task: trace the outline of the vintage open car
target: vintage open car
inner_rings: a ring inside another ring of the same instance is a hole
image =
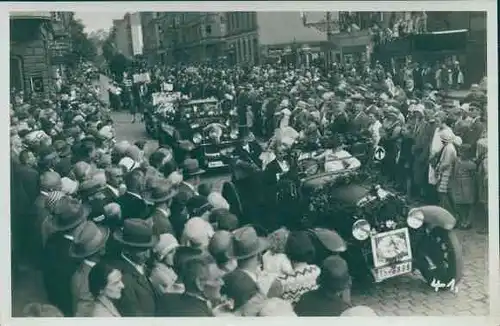
[[[154,93],[152,103],[148,103],[144,112],[144,116],[146,132],[153,138],[158,139],[163,127],[172,123],[175,117],[175,113],[177,109],[179,101],[181,97],[181,93],[177,92],[164,92],[160,93]]]
[[[298,171],[298,180],[292,194],[277,194],[281,201],[277,205],[288,205],[299,202],[302,219],[300,228],[311,230],[329,230],[337,234],[346,245],[332,244],[335,249],[325,250],[324,243],[316,241],[317,248],[316,263],[321,264],[322,260],[333,251],[337,251],[349,263],[351,275],[360,282],[378,283],[390,278],[418,270],[429,285],[446,284],[460,281],[463,265],[461,246],[454,230],[456,220],[450,212],[438,206],[426,206],[410,207],[405,198],[380,186],[380,181],[375,177],[376,173],[370,163],[361,164],[354,156],[341,158],[339,163],[316,158],[322,156],[320,152],[303,152],[299,150],[295,156],[295,166]],[[223,194],[233,206],[243,210],[239,193],[243,193],[233,183],[228,181],[223,186]],[[293,189],[294,187],[279,187],[277,189]]]
[[[222,157],[233,150],[238,140],[238,128],[234,123],[230,112],[215,98],[208,99],[204,99],[184,101],[179,104],[174,125],[181,139],[188,140],[194,144],[192,155],[199,160],[201,166],[208,170],[228,166]]]

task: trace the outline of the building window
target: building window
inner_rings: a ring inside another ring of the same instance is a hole
[[[211,25],[207,25],[205,28],[206,35],[209,36],[212,34],[212,27]]]
[[[259,61],[259,57],[260,51],[258,42],[257,38],[254,38],[253,41],[253,50],[254,62],[256,65]]]
[[[235,15],[235,23],[236,29],[237,31],[240,27],[240,25],[239,12],[234,13]]]
[[[252,44],[250,39],[248,39],[246,40],[248,52],[247,57],[249,59],[247,60],[251,62],[252,61],[253,53]]]
[[[247,28],[247,14],[246,12],[242,12],[241,15],[241,24],[242,30],[246,30]]]

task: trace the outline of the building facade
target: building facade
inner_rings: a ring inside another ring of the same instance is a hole
[[[141,13],[126,13],[123,19],[113,20],[114,38],[114,42],[116,49],[126,57],[132,59],[134,56],[143,54],[143,36],[141,20]]]
[[[454,56],[453,59],[459,61],[464,72],[465,85],[469,85],[473,83],[479,83],[482,78],[486,75],[487,69],[487,19],[486,12],[463,12],[457,11],[455,12],[427,12],[427,27],[429,31],[436,32],[450,30],[460,30],[464,29],[468,30],[466,49],[461,55]]]
[[[70,55],[72,47],[71,40],[70,29],[74,14],[73,12],[52,12],[52,19],[53,39],[50,45],[51,55],[51,59],[53,75],[57,78],[60,76],[63,80],[67,77],[67,69],[68,65],[72,59]]]
[[[128,25],[130,29],[130,35],[132,47],[132,52],[133,56],[139,55],[143,55],[143,37],[141,21],[141,17],[140,13],[131,13],[126,15],[125,19],[128,21]]]
[[[327,33],[305,25],[300,12],[226,12],[227,27],[226,44],[228,60],[234,64],[255,64],[264,62],[270,58],[275,58],[293,63],[301,63],[308,64],[316,54],[321,52],[321,44],[327,41]]]
[[[218,12],[186,12],[166,17],[165,19],[167,23],[166,30],[166,34],[172,38],[172,40],[169,45],[171,56],[177,62],[203,62],[221,59],[225,53],[225,45],[224,38],[226,34],[226,26],[224,13]]]
[[[118,52],[124,55],[125,57],[130,58],[132,57],[132,49],[131,38],[129,33],[129,29],[127,27],[127,23],[125,19],[118,19],[113,21],[113,29],[114,43],[116,48]]]
[[[149,65],[153,65],[161,60],[159,57],[160,47],[160,30],[161,26],[159,22],[160,13],[156,12],[141,12],[141,26],[143,38],[143,53]]]
[[[53,40],[52,15],[50,12],[39,12],[32,11],[28,12],[10,12],[10,87],[24,92],[25,96],[36,93],[41,94],[45,94],[52,90],[53,84],[53,80],[50,45]]]

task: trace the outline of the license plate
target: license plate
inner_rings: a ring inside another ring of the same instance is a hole
[[[224,163],[221,161],[211,161],[213,162],[208,162],[208,167],[211,168],[220,167],[224,166]]]
[[[371,243],[373,259],[375,268],[381,268],[412,260],[412,252],[409,232],[407,228],[402,228],[386,232],[376,234],[371,237]]]
[[[377,283],[389,278],[400,275],[410,273],[412,270],[412,263],[413,262],[409,261],[408,262],[404,262],[396,264],[391,266],[387,266],[380,268],[375,268],[373,271],[375,279]]]

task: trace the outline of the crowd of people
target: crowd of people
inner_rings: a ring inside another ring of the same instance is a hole
[[[265,237],[241,216],[234,215],[228,202],[217,189],[201,180],[204,171],[197,160],[188,156],[180,159],[167,144],[147,153],[144,142],[116,141],[109,108],[98,99],[89,76],[83,73],[77,73],[57,92],[43,98],[34,97],[29,100],[16,96],[11,104],[11,216],[13,263],[18,270],[27,264],[42,271],[45,291],[50,305],[34,303],[25,308],[25,316],[297,316],[375,315],[371,308],[353,305],[350,298],[351,280],[347,263],[337,255],[330,256],[314,265],[315,248],[305,230],[286,228],[286,216],[281,216]],[[472,208],[477,205],[487,219],[487,158],[485,90],[476,85],[461,104],[451,103],[429,83],[414,88],[394,81],[381,65],[338,65],[331,71],[274,66],[239,67],[216,69],[204,66],[184,68],[156,68],[152,70],[152,80],[136,103],[140,107],[165,82],[173,83],[173,89],[194,98],[213,96],[233,101],[233,106],[243,114],[249,131],[242,139],[241,150],[247,151],[274,182],[289,170],[285,155],[290,144],[299,138],[311,145],[331,148],[326,156],[342,156],[342,143],[347,142],[350,134],[365,134],[373,145],[385,147],[384,173],[397,188],[428,203],[438,203],[457,215],[459,228],[468,229],[473,221]],[[268,148],[252,150],[247,146],[252,134],[270,140]],[[294,130],[286,135],[275,130]]]

